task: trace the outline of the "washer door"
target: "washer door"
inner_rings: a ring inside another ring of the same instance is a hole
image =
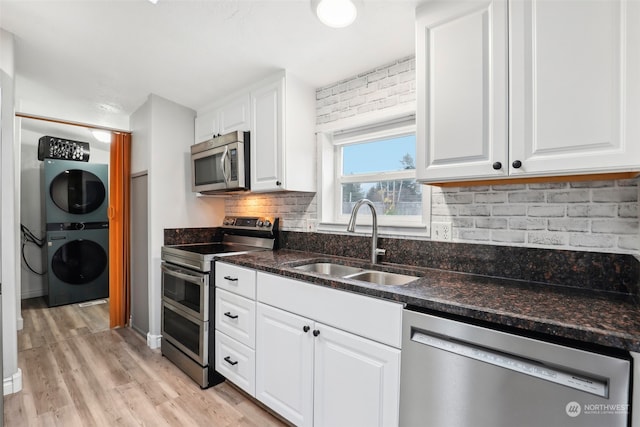
[[[85,170],[75,169],[64,170],[51,181],[50,190],[51,199],[57,207],[70,214],[86,214],[94,211],[102,205],[106,197],[106,190],[102,181],[93,173]]]
[[[74,285],[83,285],[91,282],[98,278],[105,270],[108,266],[108,256],[105,250],[97,242],[90,240],[78,239],[67,243],[57,249],[52,258],[51,265],[53,272],[58,279],[66,283]]]

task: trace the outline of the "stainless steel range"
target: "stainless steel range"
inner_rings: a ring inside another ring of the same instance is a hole
[[[213,369],[215,352],[214,346],[214,328],[209,322],[215,319],[213,311],[215,307],[215,289],[212,271],[212,261],[217,257],[231,256],[256,251],[276,249],[279,219],[270,217],[238,217],[226,216],[223,223],[221,240],[217,242],[164,246],[161,251],[162,265],[162,333],[161,350],[163,355],[169,359],[192,378],[204,389],[221,382],[225,379]]]

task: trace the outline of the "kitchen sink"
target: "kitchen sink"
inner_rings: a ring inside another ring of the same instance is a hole
[[[313,263],[301,265],[293,268],[303,271],[323,274],[341,277],[365,271],[361,268],[353,267],[344,265],[327,262],[319,262],[317,263]]]
[[[379,271],[366,270],[364,271],[346,276],[346,278],[364,281],[381,285],[385,285],[398,286],[406,284],[417,279],[417,277],[394,273]]]
[[[328,262],[316,262],[293,267],[296,269],[302,271],[327,275],[337,277],[358,280],[380,285],[401,286],[417,279],[419,277],[395,273],[373,270],[368,270],[361,268],[334,263]]]

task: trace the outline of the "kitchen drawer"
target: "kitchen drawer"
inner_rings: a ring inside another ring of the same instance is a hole
[[[221,374],[234,384],[255,398],[255,351],[220,332],[216,330],[215,335],[215,369]]]
[[[325,287],[262,272],[257,272],[257,297],[259,301],[314,320],[397,348],[401,348],[402,330],[402,313],[403,305],[398,303]]]
[[[255,334],[256,304],[254,300],[251,300],[226,291],[222,289],[216,289],[216,302],[215,329],[220,331],[251,348],[255,348]]]
[[[256,274],[255,270],[245,268],[216,261],[215,266],[215,286],[236,294],[255,300],[256,292]]]

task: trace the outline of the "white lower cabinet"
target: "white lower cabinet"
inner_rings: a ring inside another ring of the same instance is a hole
[[[301,315],[258,302],[256,313],[256,398],[295,425],[320,427],[397,426],[399,411],[400,349],[374,341]],[[309,285],[311,291],[319,290],[337,298],[337,306],[341,296],[350,294],[284,278],[269,276],[270,284],[264,283],[266,292],[272,292],[274,283],[281,281],[285,287],[294,283],[303,289]],[[375,315],[354,307],[353,316],[364,315],[372,319]],[[262,273],[258,273],[258,298],[260,301],[260,278]],[[326,308],[330,313],[336,306],[330,304]],[[304,296],[298,300],[301,306],[305,305]],[[280,294],[285,301],[288,294]],[[375,302],[380,300],[362,297]]]
[[[215,334],[215,346],[216,350],[215,359],[215,369],[226,378],[240,388],[252,396],[255,396],[255,351],[222,333],[216,329]]]
[[[298,426],[313,426],[313,379],[314,341],[311,329],[313,322],[303,317],[259,303],[257,303],[257,336],[256,347],[259,355],[256,359],[256,398],[288,420]]]

